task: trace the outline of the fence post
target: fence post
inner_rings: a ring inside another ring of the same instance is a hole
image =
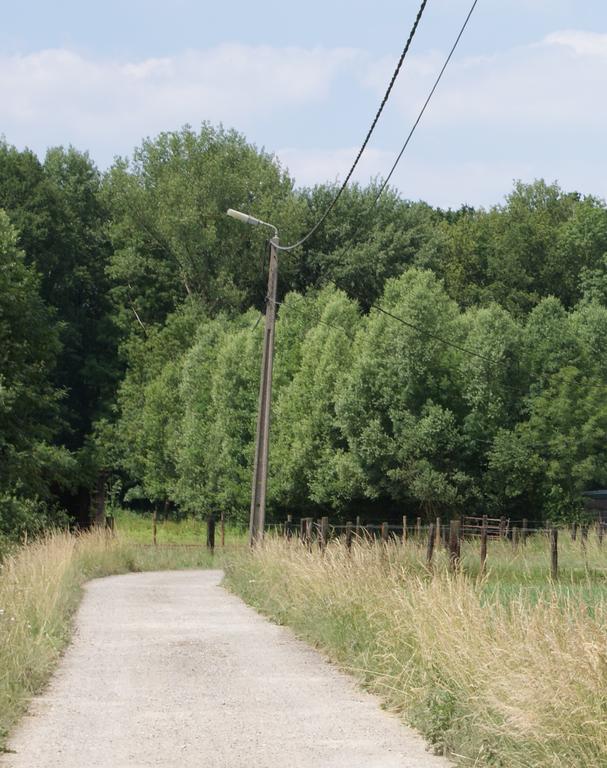
[[[105,516],[105,527],[108,532],[111,536],[115,536],[115,522],[113,514],[110,514]]]
[[[506,530],[506,521],[504,516],[500,516],[499,530],[499,534],[500,538],[504,538]]]
[[[212,555],[214,553],[215,543],[215,523],[216,525],[215,517],[213,513],[208,516],[207,523],[207,536],[206,545]]]
[[[418,542],[422,541],[421,540],[422,532],[422,521],[421,517],[417,517],[416,526],[416,534]]]
[[[449,544],[448,541],[448,528],[446,524],[443,524],[442,527],[441,535],[442,539],[442,543],[445,549],[448,549]]]
[[[429,533],[427,545],[426,556],[426,562],[429,569],[432,565],[432,560],[433,554],[436,538],[436,532],[437,528],[435,523],[431,523],[429,527]]]
[[[550,530],[550,538],[551,560],[551,579],[556,580],[558,576],[558,531],[556,527],[552,527]]]
[[[599,546],[601,546],[603,542],[603,535],[604,533],[603,524],[601,520],[599,520],[597,531],[598,541]]]
[[[289,514],[288,516],[287,514],[287,519],[285,527],[285,536],[287,540],[290,540],[292,537],[293,530],[292,532],[293,524],[293,518],[291,514]]]
[[[577,522],[574,522],[571,527],[571,537],[573,541],[575,541],[577,537],[577,530],[578,526]]]
[[[360,537],[361,533],[361,518],[360,516],[356,516],[355,529],[356,536]]]
[[[387,543],[389,538],[389,525],[387,522],[383,522],[381,526],[381,538],[383,543]]]
[[[304,517],[306,518],[301,518],[300,525],[300,535],[302,543],[310,548],[311,548],[312,532],[312,518]]]
[[[512,545],[514,550],[518,550],[519,540],[519,530],[517,526],[513,526],[512,531]]]
[[[450,523],[449,548],[450,560],[450,568],[453,572],[458,568],[460,559],[460,520],[451,520]]]
[[[437,550],[440,545],[441,537],[441,518],[437,516],[435,523],[435,546]]]
[[[345,545],[348,551],[350,551],[352,544],[352,523],[348,521],[346,524],[345,539]]]
[[[485,572],[486,567],[487,549],[488,518],[485,514],[483,517],[481,529],[480,550],[480,571],[482,576]]]
[[[407,515],[403,516],[403,529],[402,540],[403,544],[405,544],[408,538],[408,532]]]
[[[319,541],[321,549],[323,550],[326,548],[328,537],[328,517],[324,516],[320,519],[319,536]]]
[[[153,543],[156,547],[157,543],[157,505],[155,505],[153,511],[152,523]]]
[[[528,533],[528,521],[525,517],[522,522],[522,544],[526,544],[527,537]]]

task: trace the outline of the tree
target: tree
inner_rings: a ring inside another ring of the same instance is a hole
[[[260,264],[268,231],[243,226],[225,216],[228,207],[241,208],[273,221],[288,238],[293,207],[292,182],[273,157],[247,143],[240,134],[203,124],[198,133],[187,127],[177,132],[162,133],[154,140],[145,140],[135,152],[132,162],[119,160],[108,173],[105,184],[105,198],[113,213],[112,240],[114,248],[110,273],[114,282],[113,293],[123,328],[134,328],[141,322],[146,325],[159,324],[189,296],[200,300],[210,315],[225,310],[242,310],[256,304],[260,306],[265,295],[264,276]]]
[[[607,406],[605,402],[605,386],[597,383],[573,366],[566,366],[554,374],[545,390],[531,399],[528,419],[516,425],[514,429],[497,435],[490,457],[490,466],[496,487],[500,488],[505,498],[516,502],[524,508],[527,503],[543,519],[570,520],[582,512],[581,492],[595,485],[603,486],[607,481],[607,450],[605,442],[607,431]]]
[[[441,215],[425,203],[404,202],[394,191],[387,190],[377,202],[378,184],[372,183],[366,187],[355,184],[345,189],[333,211],[323,224],[302,247],[294,285],[300,291],[329,284],[334,284],[354,297],[367,309],[381,294],[386,280],[401,274],[413,263],[418,252],[430,238],[433,229]],[[337,185],[319,185],[311,189],[301,190],[301,200],[306,206],[305,232],[309,231],[326,210],[338,190]]]
[[[40,280],[33,268],[26,265],[24,253],[17,246],[18,235],[4,211],[0,210],[0,502],[0,534],[15,536],[26,530],[37,530],[49,522],[60,518],[53,506],[52,491],[54,486],[70,484],[73,480],[74,463],[66,451],[53,444],[60,426],[59,413],[61,394],[53,385],[52,374],[60,348],[58,329],[51,312],[40,296]]]
[[[295,322],[289,314],[306,304],[305,334],[299,348],[299,362],[289,383],[282,387],[275,398],[275,409],[271,461],[272,478],[270,488],[273,504],[301,510],[312,504],[320,504],[335,508],[342,506],[347,497],[347,486],[342,475],[344,452],[346,442],[336,422],[335,407],[340,379],[352,362],[352,343],[359,319],[358,306],[330,285],[317,295],[297,304],[293,295],[282,308],[277,332],[280,337],[285,319]],[[286,351],[283,346],[280,351],[283,356]]]
[[[457,351],[441,342],[439,337],[461,342],[458,307],[446,295],[443,287],[431,272],[411,269],[400,278],[387,283],[380,305],[392,314],[405,320],[406,326],[379,312],[371,311],[356,340],[351,369],[345,373],[336,408],[337,418],[347,440],[350,453],[358,471],[352,475],[354,483],[353,492],[373,498],[386,498],[423,507],[428,511],[442,504],[450,507],[461,504],[469,494],[470,480],[459,468],[459,456],[464,444],[460,425],[450,407],[456,396],[456,385],[450,375],[458,360]]]

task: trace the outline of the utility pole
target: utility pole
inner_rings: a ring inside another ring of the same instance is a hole
[[[278,265],[277,252],[278,238],[276,235],[270,242],[269,270],[262,358],[258,412],[250,514],[250,544],[253,545],[263,538],[265,523],[265,510],[269,453],[269,439],[271,412],[272,377],[273,363]]]
[[[279,242],[277,229],[273,225],[241,212],[229,208],[228,215],[250,225],[270,227],[274,230],[274,235],[270,242],[269,270],[262,357],[253,475],[250,514],[249,538],[251,547],[263,539],[265,524],[265,511],[269,454],[269,441],[271,409],[272,378],[278,268],[278,250]]]

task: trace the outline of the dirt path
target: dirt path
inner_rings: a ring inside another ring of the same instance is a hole
[[[0,758],[2,768],[224,768],[442,768],[450,763],[427,753],[420,738],[378,707],[376,699],[357,690],[354,683],[284,629],[271,624],[217,585],[222,577],[219,571],[188,571],[125,575],[90,582],[78,616],[76,636],[46,694],[33,701],[31,710],[9,744],[15,752]]]

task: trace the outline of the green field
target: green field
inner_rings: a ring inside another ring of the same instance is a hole
[[[196,545],[205,546],[207,533],[206,521],[193,517],[189,517],[181,520],[157,519],[157,541],[159,545],[165,544]],[[115,509],[113,513],[115,521],[116,532],[125,539],[131,542],[139,544],[153,544],[153,521],[151,513],[141,514],[122,509]],[[227,548],[242,544],[246,539],[247,534],[245,529],[231,525],[225,525],[225,544]],[[221,550],[221,523],[217,520],[215,538],[216,548]]]

